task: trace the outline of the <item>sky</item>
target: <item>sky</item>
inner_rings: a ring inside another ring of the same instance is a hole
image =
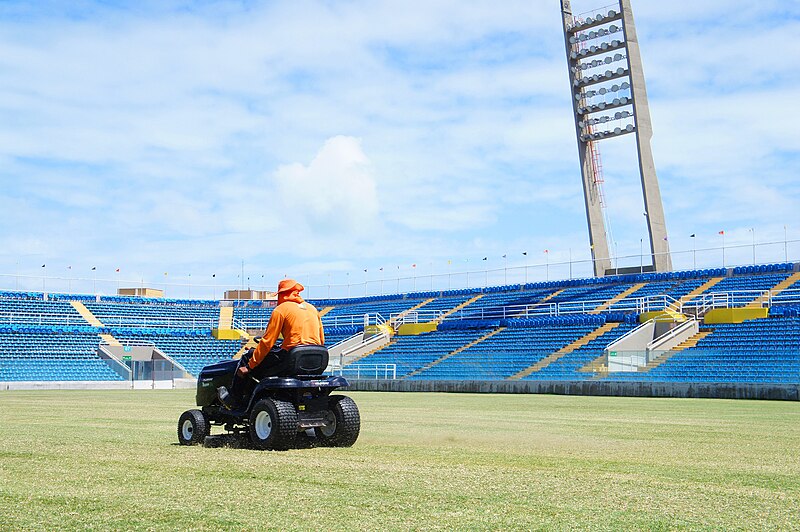
[[[0,288],[111,292],[120,286],[163,287],[171,297],[219,297],[224,288],[272,288],[284,275],[302,280],[316,297],[496,284],[591,275],[590,254],[558,0],[456,1],[143,1],[0,2]],[[800,260],[800,136],[796,132],[800,44],[800,2],[714,0],[686,3],[633,0],[654,132],[652,142],[675,269]],[[633,134],[600,143],[612,255],[620,267],[647,263],[647,239]],[[575,13],[600,7],[604,2],[573,0]]]

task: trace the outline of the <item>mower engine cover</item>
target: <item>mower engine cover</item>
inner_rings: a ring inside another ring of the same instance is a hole
[[[212,404],[217,397],[217,391],[218,387],[223,386],[230,390],[234,376],[239,364],[239,360],[233,359],[220,362],[206,366],[201,371],[197,383],[196,404],[199,406],[208,406]]]

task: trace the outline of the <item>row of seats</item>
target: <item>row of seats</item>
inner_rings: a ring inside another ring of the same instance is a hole
[[[781,263],[762,265],[752,265],[735,267],[733,270],[734,275],[780,272],[792,272],[794,269],[794,263],[787,262],[785,263]]]
[[[515,328],[513,327],[536,328],[561,325],[580,325],[598,327],[606,323],[608,316],[601,314],[592,315],[582,314],[575,315],[555,316],[549,316],[530,318],[513,318],[500,321],[500,326],[508,327]]]

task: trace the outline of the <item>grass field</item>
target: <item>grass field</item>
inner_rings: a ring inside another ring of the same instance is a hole
[[[177,446],[176,427],[180,413],[194,404],[192,390],[172,391],[21,391],[0,393],[0,530],[38,529],[392,529],[800,529],[800,403],[779,402],[508,395],[350,393],[362,411],[362,433],[355,447],[344,449],[316,448],[279,452]]]

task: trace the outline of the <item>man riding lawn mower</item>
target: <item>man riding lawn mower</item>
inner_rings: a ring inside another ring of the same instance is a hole
[[[322,377],[328,362],[328,353],[324,345],[324,332],[319,314],[314,306],[304,301],[298,293],[305,287],[293,280],[285,279],[278,285],[278,304],[273,312],[265,333],[256,347],[237,360],[224,361],[204,367],[198,379],[196,401],[201,408],[185,411],[178,422],[178,439],[183,446],[204,443],[212,425],[222,425],[229,434],[240,435],[248,432],[254,447],[261,449],[285,450],[295,446],[298,434],[304,433],[322,445],[347,447],[354,444],[360,432],[360,414],[354,401],[348,397],[330,394],[336,388],[349,385],[343,377]],[[282,334],[284,342],[279,346],[275,345]]]

